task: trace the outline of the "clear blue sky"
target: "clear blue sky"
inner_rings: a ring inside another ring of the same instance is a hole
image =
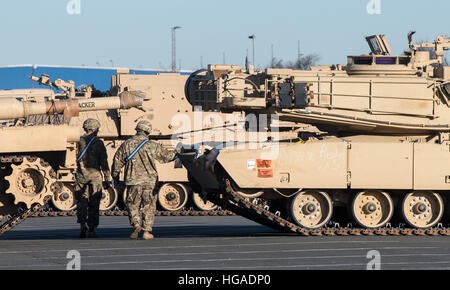
[[[167,0],[163,1],[149,0],[81,0],[81,15],[68,15],[66,8],[69,0],[5,0],[0,2],[0,65],[26,64],[79,65],[96,66],[97,61],[102,66],[111,66],[111,59],[119,67],[170,68],[171,60],[171,27],[177,25],[183,28],[177,31],[177,59],[181,59],[181,68],[189,70],[199,68],[201,55],[204,63],[222,63],[224,51],[227,63],[243,65],[247,48],[251,57],[251,41],[247,38],[251,34],[256,34],[256,66],[266,66],[270,61],[272,43],[276,59],[295,60],[297,55],[297,41],[301,41],[301,51],[306,54],[315,53],[320,56],[320,64],[345,63],[347,55],[367,53],[368,49],[363,37],[377,33],[386,34],[395,53],[400,53],[407,48],[406,35],[411,30],[417,30],[416,39],[432,41],[439,34],[450,34],[450,0],[381,0],[381,15],[368,15],[366,7],[370,0],[318,0],[312,1],[290,0]]]

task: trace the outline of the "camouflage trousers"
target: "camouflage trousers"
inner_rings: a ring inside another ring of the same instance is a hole
[[[77,183],[75,189],[75,197],[77,201],[77,222],[81,224],[87,224],[88,228],[94,229],[98,227],[99,223],[99,210],[100,202],[102,198],[102,183],[91,183],[86,184],[81,184]]]
[[[153,227],[156,210],[156,202],[157,198],[154,194],[155,183],[148,185],[143,185],[127,186],[127,196],[126,201],[130,223],[134,228],[141,227],[145,231],[151,232]]]

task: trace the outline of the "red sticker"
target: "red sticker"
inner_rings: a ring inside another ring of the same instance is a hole
[[[272,160],[268,160],[258,159],[256,161],[258,169],[259,168],[270,168],[271,166],[271,164]]]
[[[258,177],[261,178],[269,178],[273,177],[273,169],[258,169]]]

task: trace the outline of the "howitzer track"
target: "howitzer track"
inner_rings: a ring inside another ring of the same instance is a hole
[[[1,225],[0,223],[0,235],[1,235],[12,229],[26,219],[34,214],[42,208],[47,204],[51,197],[47,196],[44,200],[44,205],[37,203],[33,205],[28,209],[22,209],[20,210],[15,214],[6,219]]]
[[[45,199],[45,205],[35,204],[29,209],[20,209],[17,214],[4,218],[4,222],[0,224],[0,235],[2,235],[15,227],[26,219],[30,217],[55,217],[72,216],[76,216],[76,210],[68,211],[62,211],[46,210],[45,207],[51,198],[50,196]],[[234,215],[231,211],[225,210],[205,211],[186,210],[182,211],[178,211],[174,212],[166,211],[157,211],[156,214],[158,216],[225,216]],[[127,216],[128,212],[124,210],[110,210],[108,211],[101,211],[100,214],[102,216]]]

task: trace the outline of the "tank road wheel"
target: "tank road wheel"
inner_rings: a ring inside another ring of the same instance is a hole
[[[12,171],[11,175],[4,177],[9,183],[9,187],[6,192],[7,193],[13,195],[15,197],[14,204],[24,203],[29,208],[36,203],[44,206],[44,200],[47,196],[52,195],[52,187],[56,182],[55,175],[50,165],[39,158],[23,158],[23,162],[19,165],[11,164]]]
[[[193,203],[199,210],[204,211],[210,211],[215,210],[218,206],[211,202],[212,201],[208,201],[205,203],[203,199],[199,193],[195,192],[193,192],[192,195],[192,201]]]
[[[112,209],[116,204],[118,200],[118,195],[116,191],[111,187],[107,190],[103,190],[102,193],[102,198],[100,202],[100,208],[98,208],[102,211],[107,211]]]
[[[376,190],[370,190],[358,193],[355,197],[353,201],[351,210],[354,218],[357,223],[361,226],[368,228],[377,228],[382,227],[388,223],[391,218],[393,214],[394,209],[393,202],[390,196],[385,192],[380,191]]]
[[[186,205],[188,198],[188,190],[184,185],[175,183],[165,183],[159,190],[157,194],[158,202],[162,209],[168,211],[176,211],[182,209]]]
[[[295,223],[305,228],[312,229],[316,229],[321,227],[325,225],[330,220],[332,216],[333,208],[332,202],[330,198],[327,193],[321,191],[311,190],[299,192],[293,199],[290,208],[290,214],[293,219]]]
[[[76,203],[74,189],[73,185],[65,184],[63,184],[59,192],[52,195],[52,202],[55,208],[61,211],[68,211],[75,210],[77,205]]]
[[[405,220],[410,226],[423,229],[435,226],[441,219],[443,215],[444,209],[444,203],[442,197],[438,194],[433,192],[425,191],[420,191],[407,194],[404,198],[401,205],[402,213]]]

